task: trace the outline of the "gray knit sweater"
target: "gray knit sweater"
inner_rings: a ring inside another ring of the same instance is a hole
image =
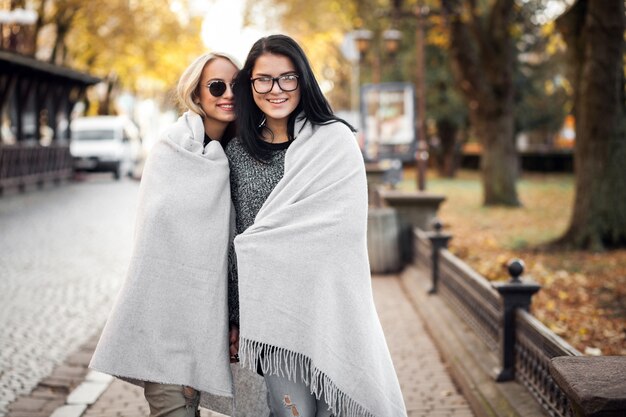
[[[230,167],[230,173],[231,195],[236,215],[236,235],[240,234],[253,224],[257,214],[276,185],[282,178],[284,173],[284,160],[287,149],[291,142],[272,144],[262,142],[265,147],[270,150],[270,157],[266,163],[260,162],[250,155],[239,139],[235,138],[227,144],[225,151]],[[229,273],[228,292],[229,320],[231,324],[239,324],[239,310],[237,269],[236,258],[232,244],[229,251]]]

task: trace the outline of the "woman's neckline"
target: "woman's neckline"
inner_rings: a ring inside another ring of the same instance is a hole
[[[263,147],[270,150],[278,150],[287,149],[289,146],[293,141],[288,141],[277,143],[268,142],[260,139],[258,139],[258,141],[262,147]]]

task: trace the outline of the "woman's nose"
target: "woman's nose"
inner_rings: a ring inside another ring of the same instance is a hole
[[[232,85],[227,83],[226,85],[227,87],[225,91],[223,96],[229,98],[233,97],[234,95],[234,93]]]
[[[280,93],[284,91],[280,88],[280,86],[278,80],[276,79],[273,84],[271,89],[270,92],[275,93]]]

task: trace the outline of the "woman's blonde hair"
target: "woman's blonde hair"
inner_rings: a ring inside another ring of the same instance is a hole
[[[221,58],[228,60],[239,70],[241,66],[235,58],[227,54],[219,52],[212,52],[200,56],[193,61],[182,74],[177,86],[177,98],[179,103],[183,110],[190,110],[204,117],[206,116],[199,103],[199,91],[202,72],[206,65],[216,59]],[[224,80],[228,82],[230,80]]]

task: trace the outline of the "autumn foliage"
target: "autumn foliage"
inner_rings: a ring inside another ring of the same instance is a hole
[[[532,313],[552,330],[582,352],[607,355],[626,355],[626,250],[600,252],[547,250],[543,245],[563,233],[570,217],[574,190],[574,181],[571,175],[550,175],[524,174],[519,183],[520,198],[523,206],[519,208],[482,207],[480,181],[477,173],[462,171],[458,179],[429,179],[427,191],[444,194],[447,199],[438,213],[446,228],[453,236],[450,246],[451,251],[489,280],[507,279],[506,263],[512,258],[521,258],[526,264],[525,276],[533,279],[544,287],[533,299]],[[410,189],[415,187],[410,173],[403,185]]]

